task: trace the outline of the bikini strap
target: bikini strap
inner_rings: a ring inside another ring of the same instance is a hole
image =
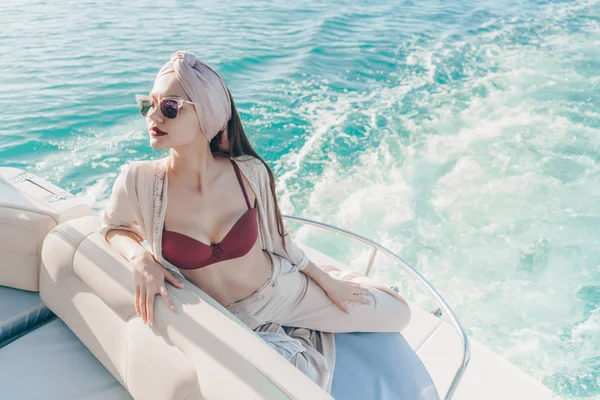
[[[233,159],[229,158],[233,166],[239,183],[242,189],[248,208],[251,209],[251,207],[246,190],[244,185],[243,182],[239,168]]]

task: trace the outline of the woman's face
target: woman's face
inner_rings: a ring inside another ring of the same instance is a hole
[[[171,119],[165,117],[162,113],[159,105],[162,98],[167,97],[176,97],[191,101],[177,80],[174,72],[170,72],[159,77],[156,81],[150,95],[152,99],[152,106],[146,116],[147,127],[150,134],[150,144],[153,148],[158,149],[175,148],[191,144],[200,138],[208,144],[204,135],[201,131],[200,125],[196,113],[194,104],[184,103],[175,118]],[[157,128],[167,134],[161,136],[152,131]]]

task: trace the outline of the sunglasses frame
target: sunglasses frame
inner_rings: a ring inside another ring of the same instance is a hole
[[[164,118],[173,119],[177,117],[184,104],[191,104],[195,105],[196,103],[184,99],[180,97],[174,97],[169,96],[169,97],[162,97],[159,103],[159,107],[161,114]],[[171,118],[165,115],[162,110],[162,103],[167,100],[176,101],[178,105],[178,110],[176,116]],[[146,100],[150,101],[151,104],[153,102],[153,98],[147,95],[136,94],[135,97],[140,113],[142,113],[141,101]],[[148,112],[154,107],[151,105],[146,115],[141,114],[145,117],[147,117]]]

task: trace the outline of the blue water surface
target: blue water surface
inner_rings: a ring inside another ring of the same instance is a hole
[[[531,1],[306,1],[78,1],[4,0],[0,8],[0,165],[26,169],[86,199],[98,212],[109,194],[120,165],[130,160],[158,158],[164,154],[150,148],[148,134],[134,104],[134,93],[149,93],[155,73],[175,50],[188,49],[220,71],[234,97],[250,140],[275,171],[282,212],[329,222],[377,240],[409,261],[440,290],[472,336],[566,399],[600,399],[600,88],[600,5],[597,0]],[[356,267],[369,259],[369,250],[303,227],[297,231],[297,238]],[[422,292],[393,265],[383,263],[376,275],[396,279],[410,298],[429,307]]]

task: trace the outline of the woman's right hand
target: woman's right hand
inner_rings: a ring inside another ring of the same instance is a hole
[[[171,310],[175,311],[174,305],[169,295],[165,284],[165,280],[182,289],[184,285],[177,280],[172,274],[156,261],[151,253],[146,251],[143,255],[136,259],[132,260],[135,291],[135,307],[137,315],[141,317],[144,323],[152,326],[154,321],[153,317],[154,303],[155,296],[158,294],[163,298]]]

